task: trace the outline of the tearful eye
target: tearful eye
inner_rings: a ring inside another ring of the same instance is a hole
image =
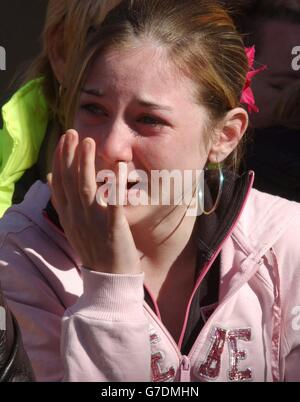
[[[160,119],[151,116],[145,115],[146,116],[142,116],[139,120],[139,122],[143,123],[147,125],[154,126],[161,126],[165,125],[165,122],[164,122]]]
[[[97,105],[93,104],[84,104],[80,106],[80,109],[88,113],[88,114],[100,116],[106,116],[107,114],[102,108]]]

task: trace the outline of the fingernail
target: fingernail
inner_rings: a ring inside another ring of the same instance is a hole
[[[72,142],[73,141],[75,137],[73,132],[69,131],[67,134],[68,138],[67,136],[69,142]]]
[[[46,176],[48,184],[51,185],[52,185],[52,173],[48,173]]]
[[[63,134],[60,139],[60,144],[63,145],[65,140],[66,136],[67,135]]]
[[[92,146],[90,141],[85,141],[85,149],[88,151],[90,151]]]

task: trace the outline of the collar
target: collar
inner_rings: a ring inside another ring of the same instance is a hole
[[[229,171],[224,171],[224,182],[223,189],[219,205],[215,212],[209,215],[200,215],[197,220],[195,227],[197,248],[198,249],[196,265],[195,280],[195,290],[190,307],[186,311],[187,320],[180,338],[179,346],[183,354],[187,355],[190,350],[203,326],[218,304],[219,298],[220,269],[221,265],[220,254],[223,242],[233,231],[245,206],[249,192],[252,187],[254,172],[249,172],[239,176]],[[212,208],[218,191],[218,181],[213,172],[210,176],[205,178],[204,202],[206,210]]]
[[[209,261],[216,252],[219,246],[226,237],[228,233],[232,229],[244,206],[246,201],[246,197],[252,187],[254,173],[251,171],[245,173],[240,176],[228,170],[223,170],[224,180],[223,189],[218,207],[212,214],[208,215],[201,214],[198,218],[195,226],[196,236],[196,240],[199,256],[203,262]],[[219,185],[218,178],[216,178],[213,171],[209,177],[205,177],[204,202],[206,211],[212,208],[216,199]]]

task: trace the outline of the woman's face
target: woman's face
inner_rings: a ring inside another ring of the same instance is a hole
[[[182,173],[186,170],[193,171],[202,169],[206,163],[208,152],[205,137],[205,128],[208,121],[206,109],[197,104],[193,95],[194,87],[193,83],[176,69],[168,60],[164,50],[148,43],[133,49],[115,50],[99,56],[90,68],[80,96],[79,106],[75,120],[75,128],[79,133],[80,139],[91,137],[96,143],[96,171],[107,169],[116,171],[118,161],[126,162],[128,171],[141,170],[147,175],[149,184],[151,181],[151,172],[164,169],[170,172],[175,169]],[[157,210],[157,206],[135,207],[128,205],[125,210],[131,223],[149,213],[149,207]]]

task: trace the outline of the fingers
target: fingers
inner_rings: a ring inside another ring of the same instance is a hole
[[[110,204],[107,205],[108,235],[113,255],[112,273],[141,273],[140,260],[136,248],[132,233],[124,211],[124,205],[126,201],[127,181],[127,170],[126,163],[120,162],[118,165],[118,172],[116,180],[116,203]]]
[[[121,228],[125,224],[126,227],[127,221],[124,212],[124,204],[126,200],[127,178],[127,168],[126,163],[122,162],[118,162],[118,171],[116,175],[116,180],[111,199],[111,202],[109,202],[107,210],[108,210],[108,224],[112,227],[117,228]]]
[[[61,168],[61,164],[62,152],[64,144],[65,139],[65,135],[64,134],[61,138],[55,151],[53,162],[52,171],[52,180],[51,184],[54,198],[58,209],[60,205],[64,205],[67,206],[67,199],[62,182]]]
[[[90,206],[94,203],[96,195],[97,189],[96,179],[95,162],[95,156],[96,148],[95,143],[91,138],[87,138],[80,144],[79,160],[80,158],[79,181],[78,183],[79,187],[79,193],[82,204],[86,207]]]
[[[79,146],[79,138],[78,133],[74,130],[68,130],[61,138],[57,147],[54,158],[52,179],[48,186],[52,187],[54,200],[58,207],[64,207],[68,206],[72,209],[77,211],[83,207],[88,207],[94,202],[97,189],[95,167],[95,143],[92,139],[86,138]]]
[[[90,138],[85,138],[79,146],[79,134],[74,130],[69,130],[61,138],[55,152],[52,179],[49,175],[49,184],[53,191],[53,196],[54,202],[58,209],[62,211],[67,206],[74,211],[78,211],[91,206],[95,203],[97,190],[95,163],[96,146],[95,141]],[[111,197],[113,201],[109,203],[108,214],[108,220],[109,226],[119,228],[127,225],[127,221],[124,214],[123,205],[125,201],[127,184],[127,164],[121,161],[118,165],[118,170],[116,178],[115,194]]]
[[[47,182],[49,187],[51,191],[51,200],[52,204],[57,211],[57,201],[56,201],[54,192],[53,187],[53,175],[52,173],[48,173],[47,176]]]
[[[78,146],[79,142],[78,133],[74,130],[68,130],[66,133],[61,156],[61,175],[64,192],[66,196],[68,204],[73,208],[76,209],[81,207],[81,204],[78,192],[78,174],[79,170],[78,155]]]

